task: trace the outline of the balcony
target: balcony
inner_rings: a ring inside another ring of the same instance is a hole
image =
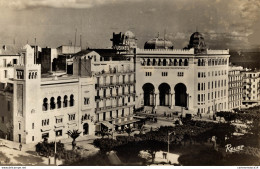
[[[96,76],[102,76],[113,75],[117,75],[130,74],[134,73],[134,70],[130,69],[126,69],[128,70],[124,70],[118,71],[119,70],[113,71],[115,70],[106,71],[102,70],[104,71],[96,72],[93,74]]]
[[[126,104],[121,104],[109,106],[107,106],[100,108],[96,108],[95,111],[96,113],[100,113],[106,111],[106,112],[109,111],[113,111],[118,109],[119,108],[124,108],[133,107],[134,105],[135,104],[130,104],[124,103]]]

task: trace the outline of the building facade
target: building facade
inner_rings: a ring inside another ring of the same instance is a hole
[[[228,108],[229,110],[236,109],[240,109],[242,105],[243,97],[243,85],[244,87],[243,81],[243,77],[242,70],[243,72],[243,67],[231,66],[229,66],[228,77],[229,78],[228,83],[228,88],[229,86],[228,93]]]
[[[244,107],[249,107],[254,106],[259,104],[260,98],[260,72],[256,71],[244,71],[243,74],[243,103]]]
[[[160,112],[171,111],[179,111],[185,108],[189,114],[199,114],[206,115],[221,110],[228,110],[228,74],[229,52],[228,50],[210,50],[205,48],[205,42],[200,33],[196,32],[191,36],[189,45],[193,48],[177,49],[168,49],[171,48],[164,45],[165,49],[156,45],[158,49],[136,49],[136,91],[138,99],[135,107],[148,106],[154,107],[154,111]],[[164,43],[164,41],[158,43],[159,45],[172,44],[168,43]]]
[[[213,50],[207,49],[203,36],[198,31],[191,35],[189,45],[183,49],[174,49],[172,42],[158,37],[146,42],[144,49],[137,48],[135,35],[129,31],[125,33],[113,34],[113,46],[109,49],[91,49],[80,51],[73,55],[75,48],[57,48],[57,54],[71,55],[70,60],[73,74],[66,74],[62,72],[49,72],[51,65],[45,65],[46,71],[41,73],[41,65],[35,64],[35,51],[29,44],[24,47],[17,62],[13,69],[13,78],[0,89],[0,104],[3,108],[1,114],[0,126],[3,135],[11,140],[24,143],[38,142],[45,138],[50,140],[67,138],[67,132],[77,128],[83,136],[94,135],[95,131],[99,131],[103,128],[108,128],[113,130],[122,130],[127,127],[133,127],[139,121],[134,115],[136,109],[146,108],[157,114],[164,113],[180,112],[184,114],[197,114],[208,117],[212,115],[217,111],[224,111],[239,107],[241,103],[241,97],[238,93],[241,88],[241,76],[236,69],[229,69],[229,50]],[[53,58],[49,58],[48,64],[52,63]],[[49,47],[46,56],[51,55]],[[256,76],[244,75],[250,78]]]

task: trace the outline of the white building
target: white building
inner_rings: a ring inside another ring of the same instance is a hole
[[[136,49],[136,91],[138,99],[136,103],[136,107],[147,106],[153,107],[153,111],[159,113],[165,112],[182,111],[181,107],[188,109],[185,113],[206,115],[221,110],[228,110],[228,74],[229,50],[211,50],[206,48],[203,36],[200,33],[196,32],[190,36],[190,43],[187,49],[172,49],[172,44],[168,41],[159,38],[148,41],[145,45],[146,49]]]
[[[243,105],[246,107],[251,107],[259,104],[260,100],[260,72],[258,71],[244,71],[243,74]]]
[[[242,70],[243,72],[243,67],[239,66],[229,66],[228,77],[229,79],[228,84],[229,88],[228,93],[228,109],[231,110],[236,108],[240,109],[242,105],[243,97],[243,77]]]

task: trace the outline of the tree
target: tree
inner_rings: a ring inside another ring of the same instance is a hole
[[[72,144],[72,150],[74,150],[76,146],[76,140],[80,135],[82,133],[77,130],[70,131],[70,129],[66,134],[73,139]]]

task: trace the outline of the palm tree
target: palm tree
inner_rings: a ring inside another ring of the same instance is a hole
[[[73,139],[72,144],[72,150],[74,150],[76,146],[76,140],[80,135],[82,133],[77,130],[79,129],[71,131],[69,130],[66,134]]]

